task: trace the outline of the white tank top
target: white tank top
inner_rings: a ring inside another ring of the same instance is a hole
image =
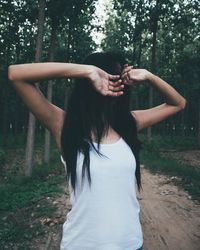
[[[136,163],[135,158],[128,144],[121,137],[118,141],[111,144],[100,144],[100,152],[106,156],[99,156],[91,146],[90,157],[91,189],[90,189],[86,174],[83,182],[81,186],[82,165],[84,157],[83,153],[78,153],[77,162],[77,180],[76,193],[72,192],[71,184],[69,180],[70,201],[72,208],[66,217],[66,220],[63,226],[63,232],[60,250],[136,250],[143,245],[143,237],[139,215],[140,209],[136,194],[136,180],[135,175]],[[66,170],[66,165],[61,155],[61,159],[64,164]],[[93,144],[97,147],[97,143]]]

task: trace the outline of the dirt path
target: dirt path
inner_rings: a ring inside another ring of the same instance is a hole
[[[162,175],[153,175],[146,169],[142,166],[142,178],[143,190],[138,196],[141,208],[141,220],[144,237],[144,250],[200,250],[200,204],[191,200],[191,197],[185,192],[176,186],[169,184],[170,178]],[[37,244],[34,249],[45,250],[58,250],[61,237],[62,225],[64,221],[66,213],[70,210],[69,199],[65,199],[68,195],[67,189],[65,187],[65,194],[60,195],[54,202],[57,207],[57,211],[55,217],[58,222],[59,220],[58,226],[51,231],[53,232],[44,239],[43,243]]]
[[[176,186],[169,184],[170,178],[158,174],[154,175],[144,168],[142,168],[142,175],[143,191],[138,196],[141,207],[141,220],[144,236],[144,250],[200,250],[200,204],[191,200],[191,197],[185,192]]]

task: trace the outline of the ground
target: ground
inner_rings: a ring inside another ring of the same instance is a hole
[[[172,181],[178,177],[169,177],[159,174],[152,174],[143,164],[141,167],[142,185],[143,189],[137,195],[141,209],[140,215],[144,238],[144,250],[200,250],[200,203],[195,200],[192,200],[191,196],[180,187],[176,186]],[[69,201],[69,193],[65,183],[62,183],[62,187],[64,191],[55,196],[46,197],[43,199],[47,199],[56,209],[55,213],[50,217],[43,215],[42,219],[38,218],[40,224],[44,225],[50,230],[46,230],[46,234],[41,236],[35,237],[30,243],[30,249],[37,250],[59,250],[59,246],[62,233],[62,225],[65,220],[66,214],[70,211],[71,207]],[[184,163],[199,167],[200,165],[200,151],[190,151],[186,152],[162,152]],[[21,216],[13,215],[15,216],[11,219],[22,218],[26,210],[20,210]],[[13,248],[9,248],[5,247],[4,249],[15,250],[21,249],[17,245],[13,245]],[[35,216],[31,212],[30,219],[31,224],[34,224]],[[37,206],[42,206],[42,201],[37,204]],[[19,165],[22,165],[19,159]]]
[[[192,201],[190,196],[180,188],[170,183],[170,178],[162,175],[153,175],[146,169],[142,168],[142,176],[143,190],[140,195],[138,195],[141,207],[141,220],[144,236],[144,250],[200,250],[200,205],[197,201]]]
[[[144,250],[200,250],[200,204],[196,201],[191,200],[191,197],[184,191],[180,188],[172,184],[170,178],[159,174],[154,175],[142,166],[142,181],[143,189],[140,194],[137,193],[141,208],[141,212],[140,214],[144,237]],[[61,237],[61,232],[62,228],[60,224],[59,230],[57,232],[53,232],[41,241],[37,249],[43,250],[47,249],[58,250]],[[65,215],[70,209],[69,202],[67,189],[65,187],[65,193],[53,201],[57,205],[56,219],[61,222],[64,221]]]

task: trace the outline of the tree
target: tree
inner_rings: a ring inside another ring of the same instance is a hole
[[[35,118],[33,114],[31,113],[29,113],[29,121],[28,126],[27,141],[26,150],[25,169],[25,175],[27,176],[32,176],[33,158],[35,134]],[[35,62],[39,62],[41,58],[42,52],[43,35],[44,31],[44,27],[45,9],[45,0],[39,0],[38,9],[38,29],[36,46],[35,61]],[[40,84],[36,83],[36,86],[39,90],[39,85]]]
[[[50,19],[51,32],[50,39],[49,59],[49,61],[54,61],[54,58],[56,46],[56,35],[57,37],[58,28],[60,20],[60,15],[58,15],[62,13],[58,13],[58,11],[61,11],[60,4],[61,2],[50,1],[48,5],[48,12]],[[45,136],[44,155],[44,162],[48,164],[49,164],[50,160],[50,153],[51,139],[51,135],[49,130],[47,129],[45,129]],[[47,98],[49,102],[52,102],[53,84],[53,80],[49,80],[47,90]]]
[[[197,130],[198,118],[198,111],[191,96],[194,96],[194,91],[191,85],[194,81],[196,89],[198,85],[196,77],[198,69],[191,70],[189,63],[192,60],[184,61],[188,56],[185,52],[185,48],[196,47],[196,52],[190,49],[190,59],[198,54],[199,48],[196,44],[200,34],[199,27],[199,21],[198,17],[200,12],[200,6],[197,1],[188,0],[184,2],[176,1],[176,2],[164,0],[163,1],[157,0],[151,1],[147,0],[143,1],[137,0],[131,1],[113,0],[113,8],[109,12],[109,17],[106,22],[104,35],[106,36],[102,43],[103,50],[116,48],[118,50],[122,49],[125,53],[132,65],[148,69],[154,73],[159,75],[173,86],[187,98],[187,106],[185,110],[169,118],[153,127],[153,133],[158,133],[161,131],[169,133],[184,134],[194,134]],[[144,84],[133,88],[133,104],[134,108],[141,109],[147,108],[153,105],[157,105],[164,101],[161,95],[156,91],[148,97],[147,95],[149,90]],[[190,69],[193,73],[189,79],[187,75]],[[191,116],[191,108],[195,112],[195,116]],[[149,128],[149,138],[152,136]]]

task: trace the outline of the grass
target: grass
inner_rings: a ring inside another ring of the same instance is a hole
[[[55,177],[48,179],[50,180],[45,180],[33,178],[22,178],[14,180],[11,184],[10,182],[0,186],[0,198],[1,196],[0,204],[0,214],[2,213],[1,212],[12,211],[21,208],[28,205],[33,204],[38,201],[38,199],[47,195],[51,195],[55,193],[55,192],[59,192],[61,191],[58,186],[60,182],[61,178],[58,176],[59,177]]]
[[[12,134],[14,133],[8,133],[7,138],[5,143],[4,137],[1,133],[0,135],[0,145],[1,149],[2,147],[7,150],[8,149],[15,149],[24,148],[26,144],[27,136],[28,135],[24,132],[17,135]],[[42,146],[44,143],[44,130],[40,131],[41,130],[37,130],[36,133],[35,142],[35,146],[38,147]]]
[[[175,184],[180,186],[190,194],[193,199],[200,201],[200,168],[190,165],[181,163],[174,159],[165,156],[161,156],[160,150],[180,150],[187,149],[191,150],[191,148],[196,149],[198,147],[191,142],[195,139],[190,138],[190,140],[187,139],[188,145],[182,138],[182,143],[176,139],[175,143],[167,143],[167,147],[164,142],[158,138],[154,137],[150,144],[144,140],[143,146],[143,150],[141,150],[141,163],[148,169],[153,173],[158,173],[163,174],[169,176],[176,176],[181,178],[172,179]]]
[[[61,164],[58,164],[59,155],[54,150],[53,157],[50,165],[39,163],[35,164],[33,170],[33,176],[30,178],[23,176],[12,169],[3,174],[0,179],[0,231],[0,249],[33,249],[30,243],[31,240],[34,240],[38,237],[42,237],[52,228],[40,222],[45,218],[53,218],[56,208],[52,201],[59,193],[63,192],[61,185],[64,181],[63,169]],[[18,163],[13,164],[15,169],[18,169],[22,166],[16,166]]]
[[[44,229],[39,224],[35,226],[29,227],[27,223],[23,223],[17,224],[16,222],[14,223],[10,223],[5,226],[5,224],[3,224],[4,228],[1,230],[0,231],[1,240],[0,245],[2,248],[0,249],[31,249],[30,246],[30,240],[31,240],[36,237],[44,235],[45,233]]]
[[[147,137],[147,136],[143,134],[139,134],[139,137],[142,142],[145,149],[152,149],[155,151],[162,149],[169,150],[188,150],[199,149],[197,137],[191,136],[170,136],[164,135],[166,136],[158,135],[153,135],[151,142],[151,143],[148,142]]]

